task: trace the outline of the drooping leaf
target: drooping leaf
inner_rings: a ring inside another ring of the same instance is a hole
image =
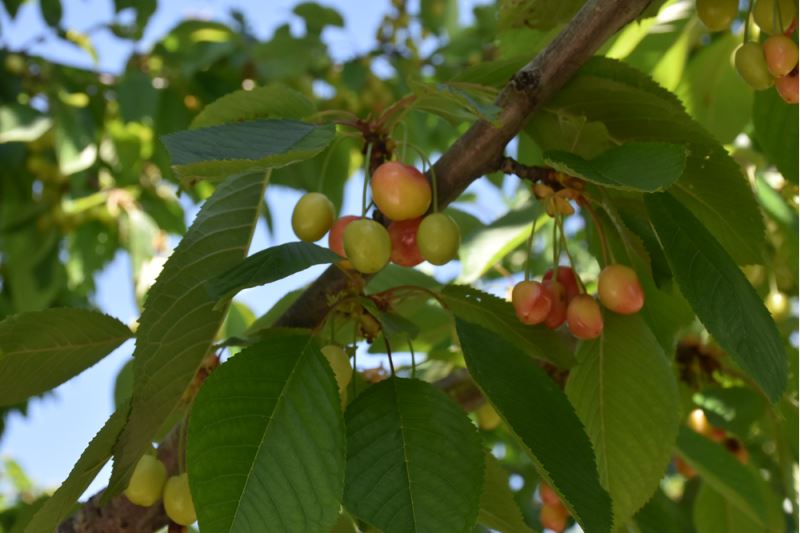
[[[91,115],[86,108],[75,108],[71,106],[59,103],[53,110],[54,118],[54,146],[58,160],[60,172],[64,175],[68,175],[85,170],[95,163],[97,153],[97,146],[94,141],[94,124]]]
[[[500,415],[524,445],[539,473],[558,493],[562,501],[585,530],[596,532],[611,532],[613,522],[611,500],[601,485],[592,445],[574,409],[556,383],[528,356],[495,332],[456,317],[456,328],[466,363],[471,375]]]
[[[596,57],[589,60],[564,88],[544,105],[543,111],[563,115],[583,117],[590,122],[599,122],[605,125],[609,134],[617,143],[638,142],[659,142],[681,144],[688,148],[688,156],[683,176],[668,191],[687,206],[735,260],[740,265],[760,262],[764,239],[764,225],[749,185],[739,165],[712,136],[688,116],[677,98],[640,72],[618,61]],[[546,130],[536,135],[537,112],[527,129],[537,141]]]
[[[578,0],[568,0],[564,1],[554,0],[503,0],[500,5],[500,10],[498,26],[502,29],[520,27],[526,27],[536,29],[546,30],[568,21],[574,16],[583,3]]]
[[[303,94],[278,84],[254,88],[250,90],[240,90],[227,94],[208,105],[195,117],[191,124],[192,129],[203,128],[236,122],[272,118],[301,120],[311,115],[314,111],[314,106]]]
[[[485,453],[485,472],[483,490],[481,496],[478,520],[481,524],[502,533],[532,533],[532,529],[526,524],[509,486],[509,474],[491,453]]]
[[[563,368],[569,368],[573,363],[573,356],[565,342],[558,334],[543,326],[531,327],[523,324],[518,320],[510,303],[492,295],[467,286],[452,285],[444,287],[442,297],[453,314],[460,319],[479,324],[510,341],[531,356],[551,362]]]
[[[111,457],[112,447],[125,423],[126,419],[127,405],[125,408],[116,410],[88,445],[66,479],[51,497],[42,506],[25,529],[25,533],[41,533],[54,531],[60,522],[73,511],[75,503],[95,478],[101,469]]]
[[[260,251],[248,257],[230,269],[210,280],[208,284],[208,291],[212,298],[229,298],[243,289],[260,285],[268,284],[318,264],[336,263],[342,258],[330,250],[311,243],[303,242],[289,242]]]
[[[800,143],[800,136],[798,132],[798,109],[796,105],[785,103],[775,91],[758,91],[754,97],[753,114],[754,137],[759,146],[787,180],[798,184],[798,167],[797,148]]]
[[[601,480],[613,500],[615,523],[625,524],[650,498],[657,488],[671,457],[680,419],[680,406],[677,386],[669,361],[643,319],[638,315],[625,316],[607,312],[604,316],[604,330],[601,338],[581,343],[577,354],[578,364],[571,370],[565,391],[594,444]]]
[[[786,528],[771,529],[756,521],[707,483],[703,483],[698,490],[694,500],[693,515],[694,525],[697,533],[778,533]]]
[[[266,341],[248,348],[216,370],[203,385],[193,405],[189,426],[187,460],[190,483],[200,526],[204,532],[264,532],[280,526],[281,530],[313,533],[327,531],[336,523],[344,483],[345,461],[344,423],[334,375],[315,342],[308,334],[274,334]]]
[[[40,5],[42,14],[45,21],[50,27],[56,27],[60,24],[63,14],[63,10],[61,0],[40,0]]]
[[[479,92],[475,91],[475,85],[463,85],[456,83],[427,84],[419,82],[414,82],[410,85],[418,98],[412,103],[413,108],[422,109],[441,116],[456,123],[461,120],[480,119],[490,122],[496,121],[500,111],[500,107],[493,103],[496,92],[493,88],[488,87]]]
[[[334,137],[335,129],[334,125],[316,125],[294,120],[258,119],[183,131],[168,135],[162,139],[169,152],[176,173],[182,178],[203,178],[218,180],[233,174],[252,172],[262,172],[270,168],[283,166],[312,157],[326,147]]]
[[[647,195],[645,201],[654,227],[682,293],[690,303],[701,321],[716,340],[756,382],[773,402],[780,397],[787,380],[787,356],[776,327],[762,301],[741,271],[699,220],[673,197],[667,194]]]
[[[39,138],[43,134],[52,127],[52,120],[44,114],[31,107],[15,103],[0,106],[0,143],[11,142],[29,142]]]
[[[682,427],[679,432],[677,443],[677,450],[689,466],[696,470],[703,480],[735,505],[751,519],[762,525],[766,524],[768,520],[766,503],[754,471],[743,465],[724,447],[700,435],[687,427]]]
[[[30,312],[8,317],[0,323],[0,406],[17,404],[33,395],[40,394],[57,386],[95,364],[132,335],[129,328],[114,318],[99,312],[79,309],[50,309],[43,311]]]
[[[314,2],[304,2],[294,6],[293,13],[303,18],[306,24],[306,28],[309,33],[318,34],[327,26],[340,27],[344,27],[344,20],[339,12],[330,7],[324,6]]]
[[[232,177],[222,183],[204,205],[186,235],[170,257],[150,292],[141,317],[136,339],[134,390],[127,424],[114,448],[114,467],[108,491],[111,495],[126,482],[135,463],[174,410],[179,406],[185,389],[191,382],[225,317],[226,309],[216,307],[217,301],[208,295],[206,284],[209,279],[230,268],[242,259],[247,251],[268,176],[251,174]]]
[[[470,532],[477,518],[484,468],[484,456],[477,431],[460,408],[442,392],[424,381],[391,378],[370,387],[349,405],[346,414],[347,436],[347,469],[344,504],[352,514],[388,533],[410,533],[427,531]]]
[[[669,498],[662,490],[658,490],[649,501],[637,514],[632,522],[638,527],[638,531],[642,533],[684,533],[691,530],[691,521],[679,504]]]
[[[257,334],[262,331],[272,327],[275,322],[300,296],[305,290],[299,289],[287,293],[278,300],[272,308],[261,316],[255,319],[243,333],[246,336],[252,336]]]
[[[686,162],[686,150],[684,146],[676,144],[646,142],[631,142],[609,149],[593,159],[587,160],[575,154],[559,151],[545,153],[544,157],[547,165],[573,176],[579,177],[598,185],[642,192],[653,192],[666,189],[678,180],[683,173]]]

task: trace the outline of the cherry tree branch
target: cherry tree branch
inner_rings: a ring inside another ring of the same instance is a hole
[[[479,120],[450,147],[434,165],[438,188],[438,207],[443,208],[457,198],[471,183],[487,173],[501,168],[505,146],[519,133],[528,119],[543,102],[566,83],[586,60],[592,56],[607,39],[642,13],[651,0],[589,0],[564,29],[545,49],[513,76],[496,101],[501,110],[496,124]],[[167,525],[167,520],[160,506],[146,509],[132,505],[120,494],[103,507],[98,496],[92,497],[83,507],[60,525],[58,532],[97,533],[115,531],[134,533],[149,533]],[[334,266],[326,270],[277,321],[276,326],[314,328],[326,314],[333,296],[345,289],[353,281],[342,270]],[[174,458],[177,445],[174,439],[168,439],[159,447],[159,455]]]

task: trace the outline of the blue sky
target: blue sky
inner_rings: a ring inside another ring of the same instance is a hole
[[[30,402],[29,417],[11,416],[0,444],[0,457],[9,456],[19,461],[38,486],[54,488],[66,477],[85,446],[113,410],[112,387],[116,374],[132,353],[134,343],[130,340],[101,362],[56,390],[54,396]],[[117,39],[108,31],[96,31],[90,35],[99,55],[99,65],[94,65],[88,54],[69,44],[52,38],[52,32],[43,24],[37,2],[26,2],[13,22],[0,6],[0,46],[14,50],[22,48],[56,61],[108,72],[119,72],[135,46]],[[267,38],[276,26],[292,19],[291,9],[298,2],[290,0],[265,2],[253,0],[162,0],[138,49],[145,49],[184,17],[200,17],[226,21],[231,7],[244,12],[255,33],[262,38]],[[388,0],[358,1],[339,0],[320,2],[335,7],[344,15],[346,26],[342,29],[328,29],[324,36],[336,58],[343,59],[370,47],[376,28],[389,4]],[[96,303],[100,309],[128,323],[137,318],[138,314],[134,301],[129,260],[126,254],[120,252],[115,259],[99,276]],[[263,225],[257,228],[252,249],[258,250],[277,243],[295,239],[291,231],[289,206],[293,206],[299,196],[295,191],[276,187],[269,190],[268,198],[275,222],[275,233],[270,236]],[[64,27],[82,31],[111,19],[113,2],[109,0],[64,0]],[[263,313],[285,292],[309,282],[322,271],[324,267],[316,267],[270,286],[247,290],[238,297],[258,314]],[[494,191],[475,183],[474,188],[481,191],[479,203],[472,211],[484,219],[497,215],[502,203]],[[360,213],[361,178],[357,176],[348,182],[343,213]],[[92,493],[104,486],[110,469],[108,464],[86,493]],[[461,17],[468,18],[473,5],[486,2],[470,0],[462,2]],[[185,204],[188,224],[195,217],[197,206]],[[454,274],[455,264],[441,274]]]

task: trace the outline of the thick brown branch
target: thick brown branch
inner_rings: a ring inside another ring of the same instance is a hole
[[[434,165],[437,178],[439,208],[443,208],[453,201],[475,180],[499,167],[506,144],[519,133],[527,120],[540,104],[560,88],[605,41],[622,27],[636,18],[651,0],[589,0],[568,25],[535,59],[516,73],[497,99],[501,111],[496,125],[479,120],[448,149]],[[160,508],[148,510],[133,506],[122,495],[115,497],[107,506],[100,506],[98,496],[93,497],[76,513],[60,526],[59,531],[103,533],[113,531],[150,533],[166,525],[166,518]],[[325,317],[332,296],[346,288],[351,281],[339,267],[330,267],[298,299],[277,322],[277,326],[314,327]],[[169,441],[162,444],[160,452],[174,455],[175,441]]]

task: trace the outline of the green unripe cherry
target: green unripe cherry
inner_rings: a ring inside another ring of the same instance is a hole
[[[775,34],[782,33],[787,30],[793,19],[797,14],[797,4],[796,0],[754,0],[755,3],[752,10],[753,19],[761,31],[768,34]]]
[[[417,245],[423,258],[434,265],[442,265],[457,257],[460,240],[460,231],[458,226],[452,218],[442,213],[434,213],[425,217],[420,224],[417,234]]]
[[[325,356],[333,371],[338,385],[342,406],[346,406],[347,394],[347,387],[352,378],[353,370],[351,366],[349,357],[344,349],[340,346],[331,344],[326,346],[321,349],[322,354]]]
[[[738,14],[738,0],[696,0],[696,7],[698,16],[705,26],[711,31],[721,31],[728,28]]]
[[[185,473],[177,476],[173,476],[168,479],[164,488],[163,502],[167,516],[174,522],[180,525],[185,526],[190,525],[196,521],[196,514],[190,490],[188,478],[188,474]]]
[[[764,54],[763,49],[758,43],[752,42],[748,42],[741,45],[735,52],[735,62],[736,70],[746,83],[756,90],[763,90],[769,88],[774,82],[774,78],[769,72]]]
[[[311,192],[302,196],[295,206],[292,215],[292,227],[296,235],[302,240],[308,242],[315,242],[324,236],[330,229],[333,224],[336,217],[335,209],[332,203],[325,195],[315,192]]]
[[[140,459],[137,464],[127,487],[124,492],[127,499],[136,505],[147,507],[151,506],[158,502],[161,498],[165,483],[167,479],[167,471],[165,466],[158,458],[150,454],[145,454]]]
[[[376,221],[365,219],[359,219],[348,224],[344,232],[344,249],[348,259],[356,270],[362,273],[369,274],[377,272],[387,264],[391,255],[391,239],[386,228]]]

